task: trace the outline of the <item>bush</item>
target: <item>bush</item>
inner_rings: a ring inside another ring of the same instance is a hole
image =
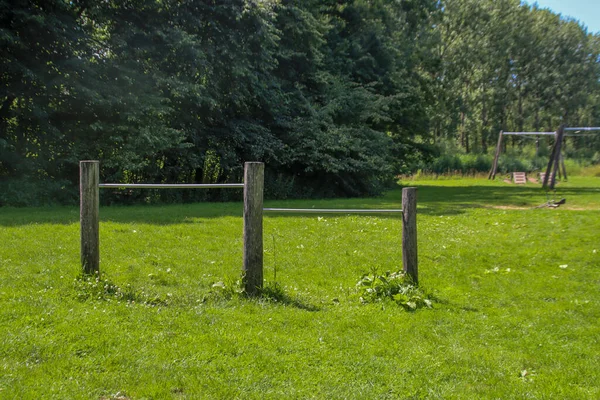
[[[499,157],[498,167],[498,171],[502,173],[521,172],[531,172],[531,164],[526,161],[509,155]]]
[[[476,155],[472,154],[452,155],[448,153],[436,158],[429,163],[423,165],[419,165],[415,170],[420,170],[426,173],[441,174],[451,173],[468,174],[474,174],[482,172],[486,172],[491,169],[492,161],[491,156],[480,154]]]
[[[471,173],[486,172],[490,170],[492,166],[492,157],[485,155],[479,154],[477,155],[465,155],[461,156],[461,160],[463,165],[462,172],[465,173]]]
[[[54,180],[36,180],[26,177],[18,179],[11,179],[0,181],[0,206],[30,207],[59,204],[59,205],[76,204],[78,200],[78,194],[77,187],[67,180],[54,181]]]
[[[438,174],[449,173],[463,170],[462,162],[459,156],[455,155],[445,154],[435,159],[428,167],[427,165],[424,169],[425,171],[434,173]]]

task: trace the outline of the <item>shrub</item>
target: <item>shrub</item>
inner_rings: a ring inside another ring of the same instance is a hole
[[[463,169],[462,162],[459,156],[457,155],[444,154],[433,161],[426,170],[438,174],[448,173],[456,171],[462,171]]]
[[[37,206],[52,205],[76,204],[78,197],[77,189],[71,182],[64,180],[58,181],[50,179],[46,180],[32,179],[28,177],[20,178],[0,181],[0,206],[33,207]]]
[[[527,165],[527,162],[523,160],[510,155],[505,155],[500,157],[498,165],[498,171],[502,173],[519,172],[530,172],[531,164]]]
[[[490,170],[492,165],[492,158],[493,157],[481,154],[473,155],[465,155],[461,156],[462,166],[462,173],[471,173],[486,172]]]

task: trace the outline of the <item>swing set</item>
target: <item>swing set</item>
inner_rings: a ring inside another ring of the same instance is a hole
[[[494,180],[497,172],[499,158],[501,150],[503,137],[508,135],[521,136],[554,136],[555,140],[551,150],[548,164],[545,173],[541,174],[543,183],[542,186],[544,189],[553,190],[555,186],[557,173],[561,174],[566,179],[567,175],[562,153],[562,145],[566,137],[578,137],[587,136],[590,134],[581,134],[581,132],[595,132],[591,134],[600,133],[600,127],[565,127],[561,125],[556,132],[508,132],[500,131],[492,168],[487,178]]]

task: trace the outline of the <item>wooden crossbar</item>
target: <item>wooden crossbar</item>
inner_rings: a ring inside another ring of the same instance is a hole
[[[503,132],[503,135],[554,135],[557,133],[555,132]]]
[[[600,131],[600,127],[568,127],[563,129],[566,131]]]
[[[244,188],[244,183],[216,184],[132,184],[110,183],[104,183],[102,184],[98,184],[98,188],[118,188],[129,189],[133,188],[158,189],[203,189],[226,188]]]
[[[263,244],[263,212],[338,213],[342,214],[363,213],[396,213],[402,216],[402,256],[403,270],[414,284],[418,284],[417,231],[417,187],[407,187],[402,189],[402,209],[309,209],[263,208],[264,184],[264,164],[260,162],[246,162],[244,166],[244,183],[222,184],[135,184],[99,183],[99,160],[85,160],[80,162],[80,214],[81,264],[84,274],[99,276],[100,272],[99,229],[99,188],[148,188],[153,189],[180,188],[244,188],[243,218],[243,284],[245,292],[251,296],[260,294],[263,284],[264,251]]]
[[[303,209],[281,208],[263,208],[263,211],[268,212],[296,213],[319,213],[342,214],[361,214],[384,213],[402,213],[402,209]]]

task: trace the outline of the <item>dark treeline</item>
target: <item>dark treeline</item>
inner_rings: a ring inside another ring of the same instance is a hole
[[[0,205],[23,205],[49,202],[76,203],[79,159],[100,159],[102,182],[240,182],[243,162],[260,160],[267,163],[267,191],[271,197],[355,195],[377,194],[393,176],[438,153],[442,144],[453,142],[464,152],[487,153],[493,147],[499,130],[554,130],[560,124],[589,125],[600,122],[600,37],[589,34],[579,24],[546,11],[522,5],[516,0],[235,0],[0,0]],[[161,200],[197,200],[209,195],[204,192],[177,193],[160,192]],[[130,195],[107,193],[104,200],[139,201],[156,195],[138,190]],[[226,193],[209,194],[225,200]]]

